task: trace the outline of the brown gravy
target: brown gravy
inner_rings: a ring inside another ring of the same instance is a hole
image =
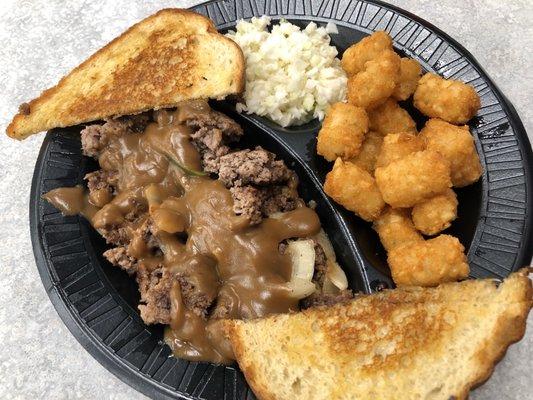
[[[90,203],[88,198],[85,194],[84,188],[80,186],[68,187],[53,189],[42,196],[46,200],[59,210],[65,215],[74,215],[81,214],[89,220],[91,220],[94,215],[99,209]]]
[[[173,112],[161,111],[156,112],[156,122],[149,124],[144,133],[133,133],[114,138],[99,156],[99,163],[105,171],[118,171],[116,190],[112,195],[99,195],[96,201],[86,194],[81,187],[53,189],[43,197],[67,215],[80,213],[86,217],[97,230],[120,225],[134,212],[140,208],[147,210],[127,226],[128,253],[143,263],[151,265],[163,265],[168,272],[186,277],[194,286],[215,299],[214,307],[222,307],[224,318],[258,318],[269,314],[298,310],[298,301],[288,285],[292,273],[290,256],[279,253],[278,246],[283,240],[313,236],[320,231],[320,222],[313,209],[303,206],[274,218],[266,218],[258,225],[252,227],[247,219],[234,213],[231,193],[219,180],[189,172],[201,171],[200,155],[189,140],[190,129],[182,123],[185,113],[201,113],[210,110],[205,102],[188,102]],[[193,360],[228,363],[234,358],[231,349],[220,329],[220,321],[210,313],[204,318],[186,307],[183,300],[180,285],[176,280],[170,290],[171,321],[165,332],[165,339],[177,357]],[[138,228],[145,222],[150,217],[160,251],[155,253],[143,240]]]

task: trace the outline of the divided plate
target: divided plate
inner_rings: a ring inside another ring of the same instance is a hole
[[[332,22],[338,25],[339,34],[332,35],[332,42],[341,52],[352,43],[377,30],[386,30],[392,35],[397,52],[419,60],[425,70],[473,84],[481,97],[482,109],[470,125],[485,173],[479,183],[458,191],[459,217],[448,232],[458,237],[467,249],[472,277],[503,277],[531,261],[531,240],[533,187],[531,174],[533,158],[525,130],[515,110],[468,52],[444,33],[414,15],[376,1],[254,0],[211,1],[193,8],[212,19],[222,32],[233,28],[237,20],[267,14],[275,20],[285,18],[303,27],[312,20],[320,24]],[[121,379],[142,392],[154,398],[213,399],[254,399],[253,395],[238,368],[184,361],[170,357],[171,351],[162,341],[162,326],[144,326],[137,311],[139,297],[135,281],[124,272],[108,264],[101,255],[106,244],[82,217],[65,217],[40,198],[52,188],[82,184],[84,174],[97,168],[95,161],[81,155],[79,132],[83,127],[51,130],[45,138],[35,169],[31,193],[30,218],[32,241],[37,265],[47,292],[63,321],[84,347],[102,364]],[[304,199],[317,201],[317,211],[348,277],[352,289],[368,293],[379,287],[391,286],[384,250],[371,226],[331,202],[323,192],[322,183],[331,166],[316,154],[316,135],[320,125],[316,120],[300,127],[284,129],[260,117],[236,114],[231,104],[222,102],[212,105],[238,121],[246,131],[240,147],[260,145],[280,156],[300,177],[299,192]],[[426,120],[407,103],[408,108],[421,128]]]

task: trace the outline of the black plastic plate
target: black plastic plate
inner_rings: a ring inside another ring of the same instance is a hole
[[[468,250],[472,277],[505,277],[531,260],[532,201],[533,197],[532,169],[533,157],[524,127],[514,109],[470,54],[446,34],[412,14],[375,1],[296,1],[235,0],[213,2],[196,6],[194,10],[211,18],[222,31],[233,28],[238,19],[267,14],[276,19],[285,18],[303,27],[312,20],[320,24],[334,21],[340,33],[332,36],[332,42],[342,51],[349,45],[375,30],[386,30],[393,36],[395,49],[400,53],[417,59],[425,69],[449,78],[460,79],[473,85],[481,96],[482,107],[478,115],[470,124],[484,170],[482,180],[475,185],[459,190],[459,217],[448,232],[458,237]],[[36,262],[47,292],[63,321],[84,347],[110,371],[135,388],[154,398],[250,399],[254,397],[238,368],[184,361],[170,357],[171,351],[162,341],[162,326],[144,326],[136,309],[139,298],[135,282],[122,271],[108,264],[101,256],[106,244],[83,218],[64,216],[40,198],[42,194],[57,187],[81,184],[84,174],[97,168],[96,162],[81,155],[79,135],[80,126],[48,132],[36,164],[31,193],[30,216],[31,233]],[[301,178],[300,192],[303,198],[317,201],[317,211],[343,265],[353,289],[370,293],[378,285],[391,285],[383,249],[370,226],[329,201],[322,191],[321,183],[331,166],[315,154],[315,137],[320,125],[315,121],[301,127],[282,129],[260,117],[235,114],[230,104],[218,103],[213,105],[243,124],[246,134],[242,145],[261,145],[282,157]],[[425,120],[418,114],[413,113],[421,126]]]

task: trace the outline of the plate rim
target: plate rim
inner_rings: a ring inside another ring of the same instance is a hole
[[[103,346],[101,342],[92,336],[89,329],[84,328],[75,312],[68,307],[57,286],[53,281],[45,255],[39,220],[39,205],[37,189],[43,172],[46,151],[52,135],[48,132],[42,144],[36,161],[31,185],[29,213],[30,233],[35,262],[46,292],[60,318],[79,343],[108,371],[130,386],[142,393],[152,398],[178,399],[195,399],[193,397],[181,392],[167,388],[160,383],[146,376],[139,371],[130,367]],[[446,33],[422,18],[410,12],[378,0],[363,0],[364,3],[373,4],[389,9],[410,19],[415,21],[441,36],[472,64],[475,68],[492,86],[493,91],[500,103],[505,104],[509,113],[509,118],[515,125],[516,130],[521,139],[517,143],[523,156],[524,176],[527,188],[526,211],[531,211],[526,214],[524,236],[531,239],[533,226],[533,183],[532,179],[533,169],[533,152],[524,126],[516,109],[490,77],[476,59],[467,49]],[[520,257],[531,259],[533,252],[533,246],[525,246]],[[220,2],[222,0],[211,0],[189,8],[196,11],[201,7]],[[296,19],[308,20],[312,18],[319,21],[321,17],[307,13],[300,16]],[[335,21],[335,18],[323,18],[324,21]],[[487,195],[483,190],[483,196]]]

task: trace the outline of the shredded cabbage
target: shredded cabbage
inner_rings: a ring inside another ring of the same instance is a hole
[[[266,16],[252,18],[250,22],[242,20],[237,23],[236,31],[231,31],[226,35],[239,44],[246,58],[246,87],[244,95],[244,103],[237,104],[237,111],[257,114],[268,118],[284,127],[303,124],[314,118],[323,119],[326,111],[330,104],[345,100],[347,78],[340,65],[337,49],[330,45],[330,38],[327,32],[336,33],[336,27],[332,24],[319,28],[313,21],[303,29],[282,19],[269,33],[270,18]]]

